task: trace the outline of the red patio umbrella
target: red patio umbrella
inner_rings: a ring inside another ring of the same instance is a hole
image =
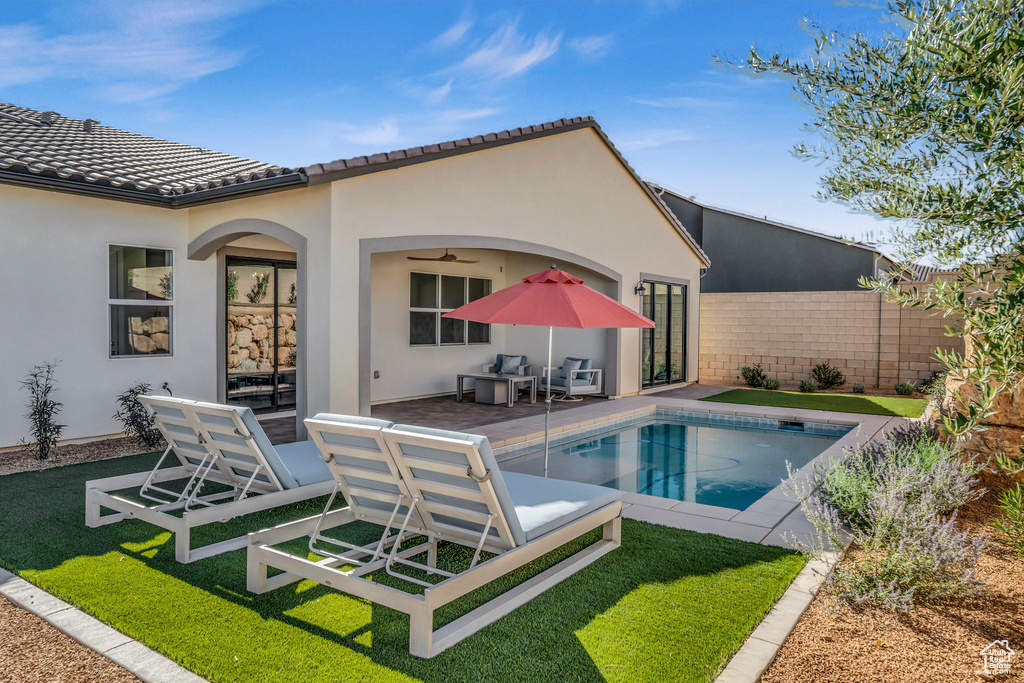
[[[524,278],[521,282],[443,314],[444,317],[483,323],[544,326],[549,327],[545,426],[545,475],[547,471],[548,449],[548,427],[551,403],[551,358],[554,327],[575,328],[655,328],[652,321],[611,298],[583,284],[582,280],[553,266],[549,269]]]

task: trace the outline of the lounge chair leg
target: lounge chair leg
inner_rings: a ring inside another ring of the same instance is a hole
[[[190,530],[187,526],[183,526],[174,532],[175,540],[175,553],[176,561],[180,563],[185,564],[190,562]]]
[[[617,546],[621,544],[621,527],[622,517],[620,516],[606,522],[603,526],[603,540],[614,542]]]
[[[436,568],[437,556],[437,548],[438,542],[435,538],[430,541],[430,545],[427,552],[427,564],[429,567]]]
[[[268,569],[266,564],[262,563],[259,559],[255,557],[255,553],[247,551],[247,590],[252,593],[261,594],[267,592],[267,577]]]
[[[433,612],[425,604],[410,613],[410,655],[426,659],[432,657],[433,637]]]

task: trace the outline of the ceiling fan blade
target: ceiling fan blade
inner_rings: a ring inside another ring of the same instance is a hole
[[[461,263],[470,264],[479,263],[479,261],[477,260],[467,260],[457,259],[453,262],[457,263]]]
[[[419,257],[409,256],[406,258],[410,260],[421,261],[444,261],[443,257],[431,258],[433,257]]]

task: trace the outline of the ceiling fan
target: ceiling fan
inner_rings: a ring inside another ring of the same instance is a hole
[[[420,261],[434,261],[454,263],[463,263],[467,264],[478,263],[478,260],[466,260],[458,259],[455,254],[450,254],[447,248],[443,256],[435,257],[426,257],[408,256],[406,259]]]

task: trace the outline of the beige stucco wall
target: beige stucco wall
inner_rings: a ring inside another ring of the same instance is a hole
[[[176,395],[215,399],[215,361],[210,349],[214,343],[215,271],[212,264],[187,261],[186,254],[188,238],[186,213],[128,203],[0,184],[0,253],[4,332],[0,337],[0,447],[11,446],[28,435],[27,392],[19,389],[19,382],[33,365],[57,359],[62,362],[55,375],[59,383],[55,398],[65,404],[58,421],[67,425],[63,438],[78,438],[120,432],[120,424],[111,418],[116,409],[115,396],[141,380],[157,388],[167,381]],[[109,359],[108,285],[109,243],[173,249],[174,280],[173,355]]]
[[[845,373],[848,388],[854,382],[890,390],[900,381],[920,382],[942,366],[933,359],[935,348],[963,350],[962,340],[944,336],[947,319],[919,308],[903,308],[883,301],[881,295],[865,291],[853,292],[703,294],[701,299],[700,378],[701,383],[737,383],[743,366],[761,363],[768,374],[781,380],[785,388],[793,388],[808,377],[815,364],[827,360]]]
[[[602,264],[622,275],[622,302],[637,310],[640,304],[632,289],[642,271],[690,280],[690,339],[696,341],[700,260],[593,130],[584,129],[333,182],[332,226],[331,363],[332,409],[349,410],[358,404],[358,359],[352,350],[358,348],[358,331],[351,322],[359,318],[358,301],[351,294],[359,286],[359,237],[398,237],[414,235],[483,235],[514,239],[565,250]],[[618,352],[622,394],[639,391],[639,330],[622,331]],[[696,377],[697,344],[691,342],[688,363],[690,377]],[[391,333],[398,337],[408,333],[396,328]],[[557,264],[572,271],[572,262]]]

